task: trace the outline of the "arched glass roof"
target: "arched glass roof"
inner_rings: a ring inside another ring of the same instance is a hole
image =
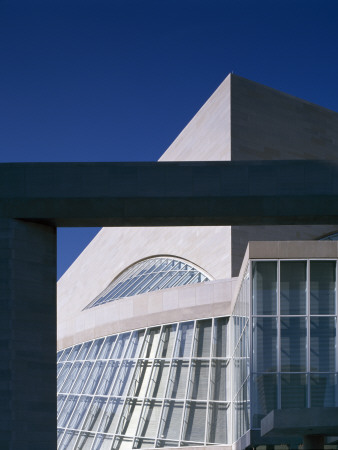
[[[146,259],[136,263],[124,271],[113,280],[111,284],[88,305],[86,309],[107,303],[123,297],[128,297],[148,292],[190,284],[198,283],[210,280],[208,276],[185,261],[165,256],[159,256]]]

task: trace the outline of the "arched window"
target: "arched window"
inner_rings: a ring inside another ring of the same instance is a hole
[[[140,261],[134,264],[119,274],[102,293],[99,294],[86,308],[86,309],[106,303],[124,297],[128,297],[148,292],[190,284],[198,283],[210,280],[210,276],[193,266],[192,264],[182,260],[166,256],[156,256]]]

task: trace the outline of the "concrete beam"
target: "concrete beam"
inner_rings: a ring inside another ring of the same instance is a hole
[[[147,163],[60,163],[0,164],[0,216],[9,218],[24,219],[56,226],[127,226],[202,225],[319,224],[338,224],[338,163],[321,161],[245,161],[241,162],[219,162],[197,163],[191,162]]]

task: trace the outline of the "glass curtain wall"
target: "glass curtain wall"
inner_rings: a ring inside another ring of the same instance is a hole
[[[262,418],[273,409],[285,408],[328,407],[338,405],[336,386],[337,379],[336,358],[337,339],[336,332],[336,287],[337,273],[336,260],[280,260],[278,261],[252,261],[252,268],[252,428],[258,429]]]
[[[228,317],[217,318],[169,324],[101,338],[66,349],[58,353],[58,449],[117,449],[174,447],[192,445],[224,444],[230,442],[230,393],[228,385],[230,378]]]

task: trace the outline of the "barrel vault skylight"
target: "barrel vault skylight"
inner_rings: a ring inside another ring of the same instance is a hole
[[[185,261],[165,256],[159,256],[146,259],[138,262],[128,268],[115,278],[106,289],[97,296],[86,308],[90,308],[125,297],[128,297],[152,291],[180,286],[189,284],[200,283],[211,279],[207,274],[203,273],[198,269]]]

